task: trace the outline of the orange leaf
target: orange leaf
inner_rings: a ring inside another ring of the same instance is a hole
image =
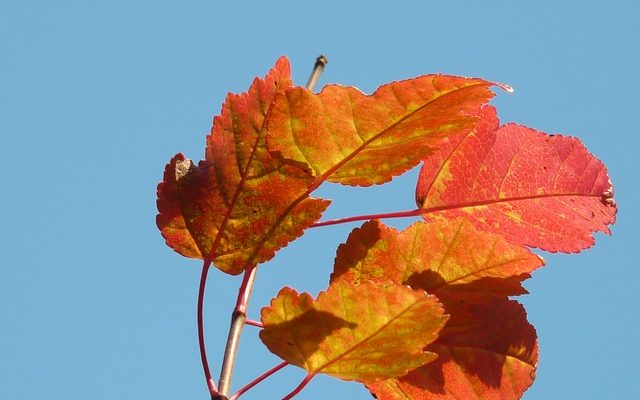
[[[367,96],[355,88],[332,85],[327,86],[317,95],[303,88],[293,88],[278,95],[269,117],[267,142],[269,149],[289,162],[303,167],[320,180],[358,186],[365,186],[384,183],[414,166],[422,159],[437,149],[439,141],[444,137],[472,130],[478,119],[475,115],[480,106],[487,103],[494,95],[489,89],[492,83],[479,79],[440,75],[428,75],[383,85],[373,95]]]
[[[390,280],[399,284],[408,284],[415,288],[423,289],[439,297],[457,293],[467,297],[466,301],[494,300],[495,298],[526,293],[519,283],[529,277],[529,273],[543,265],[542,259],[525,248],[508,243],[502,236],[477,230],[464,217],[453,220],[428,223],[419,221],[400,233],[378,221],[370,221],[351,233],[346,243],[339,246],[331,281],[346,280],[350,282],[358,282],[366,280],[383,281]]]
[[[405,286],[364,282],[358,285],[344,281],[331,284],[327,291],[321,293],[315,301],[307,293],[299,294],[288,288],[283,289],[268,308],[262,308],[262,319],[264,327],[259,336],[270,351],[292,364],[304,368],[311,375],[323,373],[346,380],[367,381],[405,375],[408,371],[432,361],[435,357],[432,353],[423,351],[425,346],[434,340],[447,319],[435,297],[426,295],[423,290],[413,290]]]
[[[276,95],[292,86],[287,58],[281,58],[264,79],[255,79],[247,93],[228,95],[220,115],[215,118],[211,134],[207,139],[206,159],[196,166],[180,154],[174,157],[166,168],[163,182],[158,186],[158,210],[157,223],[168,245],[184,256],[212,260],[217,268],[231,274],[239,274],[246,268],[272,258],[277,250],[301,235],[304,229],[318,220],[329,202],[308,197],[307,189],[313,178],[304,171],[275,159],[265,150],[265,118]]]
[[[409,285],[415,289],[422,289],[438,297],[450,317],[441,333],[446,334],[466,329],[479,323],[469,312],[468,307],[472,304],[484,303],[528,293],[521,285],[531,272],[542,266],[545,261],[525,248],[509,243],[502,236],[477,230],[471,223],[462,217],[451,221],[418,222],[401,232],[389,227],[378,221],[370,221],[352,232],[345,244],[339,246],[331,282],[344,280],[355,283],[366,280],[381,282],[389,280],[395,283]]]
[[[557,135],[548,135],[520,125],[510,124],[499,127],[494,107],[485,107],[481,115],[483,120],[476,129],[443,144],[438,151],[425,160],[416,189],[417,204],[425,211],[424,217],[431,220],[446,219],[464,215],[478,228],[503,234],[512,242],[551,251],[577,252],[594,244],[592,232],[601,231],[609,234],[608,226],[615,221],[616,207],[612,197],[613,189],[604,165],[586,150],[579,139]]]
[[[426,348],[438,354],[438,360],[416,369],[403,377],[367,383],[367,386],[378,400],[510,400],[520,399],[522,395],[534,381],[538,355],[538,351],[535,329],[526,321],[526,314],[522,306],[514,301],[499,300],[494,303],[471,306],[472,314],[481,323],[465,331],[443,337]]]
[[[346,243],[339,247],[331,280],[333,285],[338,282],[391,281],[424,290],[438,297],[450,317],[437,340],[426,348],[438,355],[438,359],[430,364],[410,372],[406,377],[380,382],[365,383],[379,399],[513,399],[511,390],[520,393],[530,385],[537,355],[534,330],[526,321],[525,313],[517,303],[506,300],[508,296],[526,293],[520,284],[534,270],[543,265],[542,259],[523,247],[509,243],[502,236],[478,230],[467,220],[460,218],[451,221],[419,222],[400,232],[377,221],[370,221],[352,232]],[[479,397],[465,397],[474,390],[484,395]],[[495,392],[505,397],[494,397]]]

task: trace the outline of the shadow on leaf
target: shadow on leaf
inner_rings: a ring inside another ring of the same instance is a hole
[[[461,302],[469,304],[478,304],[490,302],[499,299],[505,299],[510,296],[515,296],[529,294],[522,285],[523,281],[530,278],[530,274],[526,273],[504,277],[482,277],[469,282],[461,283],[457,283],[445,280],[440,274],[432,270],[425,270],[420,272],[414,273],[408,277],[405,283],[416,289],[422,289],[441,298],[442,301],[457,299]]]
[[[357,323],[349,322],[328,312],[310,309],[296,317],[284,322],[266,326],[260,333],[260,337],[270,351],[292,364],[304,368],[310,358],[317,352],[327,336],[342,328],[352,329],[356,327]]]
[[[535,329],[526,321],[526,314],[523,307],[515,301],[503,299],[488,303],[468,305],[469,314],[478,322],[464,330],[445,334],[425,349],[438,354],[438,360],[414,370],[402,378],[369,384],[369,389],[380,398],[385,398],[384,393],[401,391],[409,398],[445,398],[490,399],[518,398],[533,382],[537,360],[537,345]]]
[[[484,277],[467,283],[455,284],[448,282],[437,272],[427,270],[412,274],[405,282],[414,288],[421,288],[437,296],[444,306],[445,310],[451,317],[437,340],[425,349],[439,355],[434,362],[418,368],[401,378],[368,385],[372,392],[381,396],[388,391],[406,393],[409,398],[428,398],[427,393],[473,399],[497,399],[509,392],[509,396],[521,394],[533,382],[538,352],[535,329],[527,322],[525,309],[517,302],[507,297],[526,293],[520,282],[530,276],[525,274],[507,278]]]

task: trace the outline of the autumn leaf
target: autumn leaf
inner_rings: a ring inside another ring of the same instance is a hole
[[[489,89],[492,83],[479,79],[440,75],[428,75],[391,83],[382,86],[369,96],[352,87],[333,85],[326,86],[318,95],[303,88],[293,88],[277,95],[269,116],[267,141],[268,149],[289,163],[303,167],[320,181],[328,181],[357,186],[367,186],[386,182],[416,165],[422,159],[436,150],[441,139],[448,136],[471,131],[477,122],[477,109],[494,96]]]
[[[590,154],[578,139],[559,135],[548,135],[520,125],[509,124],[499,127],[495,109],[486,106],[481,113],[482,121],[476,129],[442,144],[438,151],[426,159],[417,184],[416,195],[418,206],[423,209],[425,218],[431,220],[445,220],[464,215],[479,229],[500,233],[513,242],[550,251],[576,252],[595,243],[591,233],[599,231],[610,234],[608,226],[615,221],[616,207],[612,197],[613,189],[605,167],[600,161]]]
[[[275,96],[291,86],[289,66],[287,59],[282,57],[264,79],[255,79],[247,93],[228,95],[220,115],[215,117],[211,134],[207,137],[206,159],[195,165],[179,153],[166,167],[163,181],[158,188],[158,210],[157,223],[168,245],[184,256],[211,260],[217,268],[231,274],[238,274],[248,267],[272,258],[277,250],[302,234],[303,230],[318,220],[330,202],[308,197],[307,189],[312,179],[306,172],[290,164],[284,164],[270,155],[265,146],[265,120]]]
[[[383,182],[413,166],[422,158],[434,151],[439,140],[447,136],[472,130],[477,122],[477,110],[493,96],[489,88],[492,84],[484,80],[437,75],[426,76],[382,86],[373,96],[364,96],[355,89],[331,86],[318,95],[300,87],[292,87],[288,62],[282,57],[265,78],[255,80],[248,92],[239,95],[229,94],[208,138],[205,159],[196,165],[179,153],[165,168],[164,180],[158,187],[158,225],[168,245],[184,256],[211,260],[217,268],[234,275],[273,257],[276,251],[301,235],[305,229],[318,220],[330,202],[310,197],[311,193],[326,180],[363,185]],[[292,123],[299,127],[304,118],[317,118],[320,112],[337,129],[348,123],[359,128],[349,132],[304,129],[304,138],[290,136],[300,133],[290,129]],[[310,152],[323,159],[332,160],[328,171],[290,158],[288,152],[301,150]],[[345,101],[353,103],[353,110]],[[382,165],[378,157],[385,157]]]
[[[413,400],[417,399],[430,400],[518,400],[534,381],[538,357],[538,350],[535,329],[527,322],[524,308],[516,301],[498,300],[493,303],[472,306],[471,310],[475,318],[481,323],[465,331],[444,336],[426,348],[438,354],[438,360],[413,370],[405,376],[381,381],[368,382],[366,385],[378,400]]]
[[[433,296],[426,295],[423,290],[413,290],[405,286],[364,282],[356,284],[343,281],[334,283],[314,301],[308,293],[299,294],[292,289],[284,288],[272,302],[270,306],[262,309],[262,321],[264,328],[260,333],[260,337],[269,350],[291,364],[304,368],[310,376],[323,373],[346,380],[364,381],[402,376],[409,371],[433,360],[435,355],[422,349],[434,340],[447,319],[441,306]]]
[[[520,283],[529,277],[531,272],[543,265],[542,259],[523,247],[509,243],[502,236],[477,230],[470,222],[461,217],[450,221],[417,222],[401,232],[376,220],[370,221],[353,231],[345,243],[339,246],[330,282],[344,280],[355,283],[368,280],[383,282],[389,280],[398,284],[407,284],[424,290],[439,297],[459,293],[469,301],[477,302],[526,293]]]
[[[471,223],[462,217],[450,221],[418,222],[400,232],[377,221],[370,221],[352,232],[346,242],[339,246],[331,279],[332,285],[338,282],[383,282],[390,280],[398,284],[407,284],[416,289],[423,289],[439,298],[450,317],[438,338],[426,348],[439,356],[436,361],[412,371],[405,377],[383,381],[372,381],[365,383],[379,399],[515,399],[532,383],[537,357],[535,333],[521,307],[506,297],[526,293],[521,284],[531,272],[543,265],[542,259],[521,246],[509,243],[499,235],[477,230]]]

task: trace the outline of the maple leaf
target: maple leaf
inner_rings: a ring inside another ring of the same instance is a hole
[[[256,78],[246,94],[228,94],[220,115],[214,118],[212,133],[208,136],[205,157],[197,166],[180,154],[174,157],[166,167],[163,181],[158,187],[158,210],[157,223],[168,245],[184,256],[211,260],[217,268],[231,274],[238,274],[248,267],[272,258],[277,250],[302,234],[303,230],[318,220],[330,202],[303,196],[312,178],[304,171],[272,157],[265,147],[265,120],[275,96],[291,86],[289,66],[287,59],[282,57],[264,79]]]
[[[327,86],[317,95],[303,88],[293,88],[277,95],[269,117],[267,141],[268,148],[287,162],[301,166],[320,180],[358,186],[365,186],[384,183],[411,168],[436,149],[442,138],[472,130],[477,122],[477,110],[495,95],[488,88],[494,84],[485,80],[442,75],[426,75],[417,78],[394,82],[381,86],[369,97],[355,88],[332,85]]]
[[[559,135],[548,135],[520,125],[509,124],[499,127],[495,109],[488,106],[481,113],[482,121],[476,129],[442,144],[438,151],[426,159],[420,173],[416,191],[416,202],[425,212],[424,217],[433,220],[465,216],[479,228],[505,235],[510,241],[554,252],[577,252],[592,245],[594,241],[591,233],[599,231],[610,234],[608,226],[614,222],[617,209],[613,200],[613,189],[605,167],[600,161],[590,154],[578,139]]]
[[[260,333],[260,338],[270,351],[292,364],[304,368],[310,376],[323,373],[346,380],[364,381],[402,376],[409,371],[436,359],[434,353],[422,351],[425,346],[434,340],[447,319],[441,306],[433,296],[426,295],[423,290],[413,290],[403,285],[377,284],[369,281],[358,284],[341,281],[333,284],[314,301],[308,293],[299,294],[290,288],[283,288],[270,306],[263,308],[261,316],[264,328]]]
[[[464,331],[444,336],[426,348],[438,354],[438,360],[418,368],[403,377],[365,383],[373,395],[380,400],[412,400],[416,399],[433,400],[511,400],[520,399],[523,393],[534,381],[538,355],[538,349],[535,330],[527,321],[524,309],[518,302],[506,300],[498,300],[492,303],[475,305],[470,308],[474,317],[483,322]]]

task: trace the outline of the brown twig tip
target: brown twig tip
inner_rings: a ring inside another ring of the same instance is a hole
[[[325,66],[328,64],[328,58],[324,55],[322,54],[318,56],[316,60],[316,65],[320,65]]]
[[[316,59],[312,72],[305,86],[308,90],[314,90],[316,84],[325,67],[328,62],[328,58],[324,55],[319,55]]]

